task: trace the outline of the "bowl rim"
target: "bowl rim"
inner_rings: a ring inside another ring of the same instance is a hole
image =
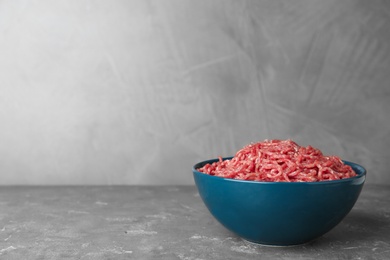
[[[351,182],[358,179],[366,177],[367,172],[365,168],[359,164],[345,160],[341,160],[346,164],[358,169],[357,176],[352,177],[338,180],[331,180],[311,182],[271,182],[263,181],[245,180],[235,179],[217,176],[206,174],[197,170],[198,165],[204,165],[210,163],[217,162],[220,158],[213,158],[215,159],[210,159],[199,162],[192,166],[192,170],[194,174],[199,174],[213,178],[225,181],[233,182],[248,183],[258,184],[273,185],[318,185],[333,184],[340,183]],[[228,160],[233,158],[233,155],[228,157],[222,157],[222,160]]]

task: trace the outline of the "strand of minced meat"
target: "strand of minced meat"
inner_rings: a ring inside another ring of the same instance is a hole
[[[207,164],[197,170],[206,174],[235,179],[272,182],[312,182],[343,179],[352,177],[357,175],[349,165],[344,164],[340,158],[336,156],[324,156],[320,150],[311,146],[303,147],[299,145],[291,140],[265,140],[265,141],[247,145],[237,152],[233,158],[229,160],[223,160],[221,156],[218,161],[211,164]]]

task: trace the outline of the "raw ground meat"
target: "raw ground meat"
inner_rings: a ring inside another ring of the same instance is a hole
[[[246,180],[274,182],[313,182],[344,179],[356,176],[356,174],[350,166],[343,163],[339,157],[335,156],[324,156],[320,150],[311,146],[303,147],[291,140],[267,140],[247,145],[237,152],[233,158],[229,160],[223,160],[221,156],[218,161],[211,164],[207,164],[197,170],[206,174],[227,178]]]

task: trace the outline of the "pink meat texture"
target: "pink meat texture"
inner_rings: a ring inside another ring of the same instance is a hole
[[[274,182],[312,182],[338,180],[353,177],[357,175],[349,165],[344,164],[342,160],[336,156],[326,156],[318,149],[311,146],[303,147],[291,140],[264,140],[266,141],[249,144],[238,151],[232,159],[228,160],[224,160],[220,156],[218,161],[211,164],[207,164],[197,170],[206,174],[227,178],[243,180]]]

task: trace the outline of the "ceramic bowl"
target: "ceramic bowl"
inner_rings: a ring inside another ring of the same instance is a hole
[[[194,180],[202,200],[212,215],[226,228],[240,237],[248,241],[265,245],[284,246],[297,245],[309,242],[323,235],[340,223],[353,207],[359,196],[365,181],[366,171],[362,166],[352,162],[344,161],[346,164],[350,165],[357,174],[355,177],[339,180],[316,182],[265,182],[238,180],[219,177],[202,173],[196,170],[206,164],[218,161],[218,158],[197,163],[192,169]],[[228,157],[223,160],[232,159]]]

